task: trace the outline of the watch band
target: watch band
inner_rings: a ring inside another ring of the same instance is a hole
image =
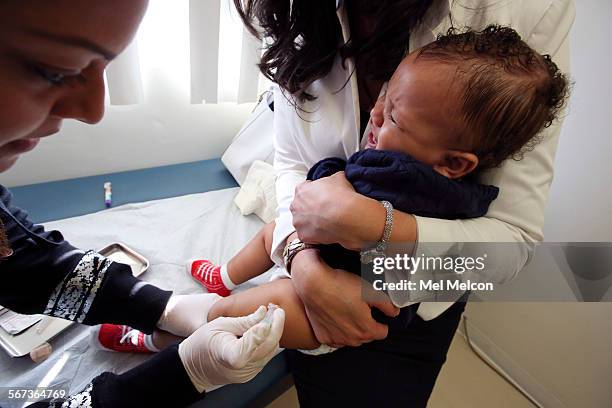
[[[385,252],[391,236],[393,225],[393,207],[391,203],[383,200],[381,203],[386,210],[385,225],[380,241],[373,247],[361,251],[360,256],[361,261],[364,265],[370,263],[376,258],[385,256]]]
[[[316,245],[304,243],[299,238],[295,238],[285,246],[283,253],[283,259],[285,264],[285,268],[290,275],[291,271],[291,264],[293,259],[297,253],[305,249],[314,248],[316,247]]]

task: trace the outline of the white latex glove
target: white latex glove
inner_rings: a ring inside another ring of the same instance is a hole
[[[188,375],[198,392],[210,389],[215,386],[231,383],[244,383],[255,377],[278,351],[280,339],[283,331],[285,316],[284,310],[278,308],[273,312],[271,321],[262,321],[266,315],[266,307],[262,306],[251,315],[236,318],[220,317],[201,327],[179,345],[179,356]]]
[[[157,324],[158,328],[181,337],[188,337],[208,321],[207,317],[210,309],[214,303],[221,299],[221,296],[213,293],[200,293],[202,294],[180,295],[175,295],[171,296],[162,315]]]

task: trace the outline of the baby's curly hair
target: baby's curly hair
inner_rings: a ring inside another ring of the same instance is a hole
[[[479,157],[479,171],[499,166],[507,158],[522,159],[524,153],[541,141],[540,131],[552,124],[565,104],[569,91],[569,82],[548,55],[540,55],[526,44],[515,30],[508,27],[491,25],[480,31],[469,30],[460,32],[452,27],[445,35],[439,35],[436,41],[424,46],[418,51],[417,58],[449,63],[458,64],[459,94],[462,99],[462,121],[464,129],[461,135],[470,141],[471,151]]]

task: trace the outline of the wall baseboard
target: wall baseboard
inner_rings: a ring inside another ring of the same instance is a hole
[[[469,318],[464,317],[468,333],[467,337],[461,324],[458,331],[481,357],[498,371],[504,378],[528,397],[538,406],[544,408],[552,407],[567,408],[567,405],[561,401],[518,364],[502,349],[495,344],[484,332],[470,322]]]

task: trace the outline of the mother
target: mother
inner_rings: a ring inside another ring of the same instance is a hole
[[[104,373],[95,378],[83,391],[63,401],[41,402],[39,406],[67,406],[74,407],[185,406],[201,398],[201,392],[213,386],[233,382],[247,382],[261,370],[277,350],[285,315],[275,312],[272,327],[256,324],[264,318],[263,308],[251,316],[219,320],[206,324],[206,316],[193,311],[201,310],[206,298],[200,295],[177,296],[134,278],[128,265],[113,262],[94,251],[85,252],[72,247],[58,231],[47,231],[31,222],[26,212],[12,205],[10,192],[0,185],[0,304],[20,313],[42,313],[87,324],[111,322],[128,324],[147,332],[162,329],[187,338],[179,345],[169,347],[140,366],[122,374]],[[146,9],[147,0],[2,0],[0,4],[0,172],[12,166],[21,154],[36,147],[40,138],[57,133],[64,119],[73,119],[92,124],[100,121],[104,112],[104,71],[107,64],[129,44]]]
[[[283,248],[297,236],[306,243],[339,243],[348,248],[362,248],[365,244],[380,240],[385,224],[385,210],[380,203],[355,193],[341,173],[315,182],[302,184],[309,167],[324,157],[348,157],[358,150],[375,100],[405,53],[428,43],[451,26],[478,29],[493,23],[512,26],[533,49],[550,54],[565,73],[569,67],[568,35],[575,13],[571,0],[528,2],[517,0],[377,0],[318,0],[233,0],[245,23],[253,33],[262,32],[271,40],[261,59],[261,72],[279,85],[275,95],[275,166],[278,172],[277,195],[279,206],[272,256],[281,265]],[[328,355],[314,357],[289,351],[300,402],[303,406],[425,406],[464,308],[464,303],[413,303],[394,299],[405,317],[416,311],[416,317],[403,327],[384,329],[371,317],[369,305],[362,299],[359,279],[343,271],[332,269],[323,263],[314,249],[304,249],[293,258],[291,271],[294,285],[303,303],[318,340],[324,344],[350,346]],[[500,194],[485,217],[468,220],[442,220],[420,217],[395,211],[391,241],[412,243],[419,254],[429,249],[424,244],[430,242],[536,242],[542,239],[543,214],[553,173],[553,161],[560,129],[558,125],[548,129],[541,142],[520,161],[509,160],[500,167],[483,175],[483,183],[500,186]],[[510,245],[504,258],[497,259],[487,279],[492,282],[504,282],[516,275],[532,256],[528,246]],[[446,255],[441,249],[427,255]]]

